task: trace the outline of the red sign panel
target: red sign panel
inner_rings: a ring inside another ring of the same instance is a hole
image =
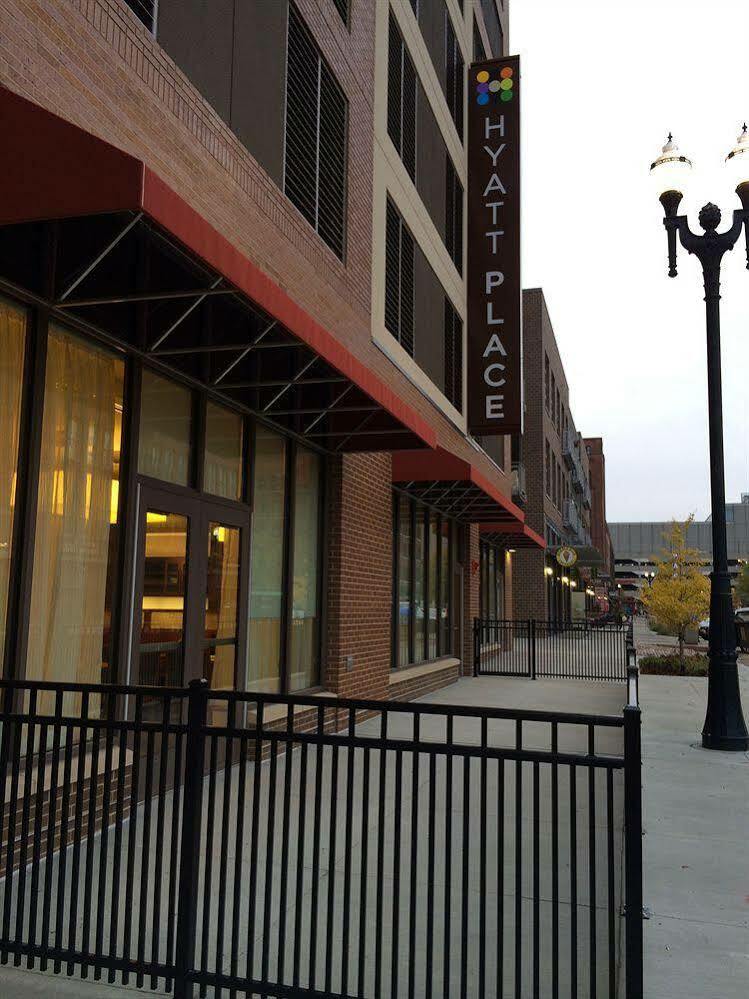
[[[521,432],[523,402],[520,249],[520,77],[518,56],[472,64],[469,71],[468,114],[468,265],[467,352],[468,430],[475,435],[501,435]]]

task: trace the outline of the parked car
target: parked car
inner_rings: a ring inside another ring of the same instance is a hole
[[[736,646],[743,652],[749,652],[749,607],[741,607],[736,610],[734,616],[736,631]],[[709,641],[709,619],[701,620],[698,630],[699,637],[706,641]]]

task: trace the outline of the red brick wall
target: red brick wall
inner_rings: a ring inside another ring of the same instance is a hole
[[[477,465],[508,497],[512,494],[509,478],[467,442],[460,431],[411,383],[371,340],[372,163],[373,157],[374,3],[354,2],[349,32],[330,0],[298,0],[297,5],[349,100],[349,141],[347,257],[342,263],[322,241],[227,126],[121,0],[0,0],[0,83],[144,160],[232,243],[282,287],[437,430],[440,444]]]
[[[233,244],[260,267],[407,403],[435,427],[440,445],[471,462],[508,497],[512,494],[509,477],[497,469],[375,345],[371,335],[372,163],[373,137],[374,3],[354,2],[349,31],[330,0],[295,0],[349,100],[349,144],[347,250],[345,263],[334,255],[206,101],[121,0],[0,0],[0,83],[143,160]],[[390,457],[376,455],[342,459],[333,474],[327,620],[328,686],[341,693],[387,695],[387,673],[390,663],[391,543]],[[471,572],[471,563],[478,560],[478,534],[473,528],[465,574],[466,668],[472,665],[472,619],[478,612],[478,575]],[[354,670],[346,672],[345,656],[354,655]]]
[[[345,456],[331,461],[329,518],[330,522],[327,586],[328,607],[326,688],[342,696],[387,697],[391,661],[392,567],[392,503],[391,460],[389,454]],[[348,671],[346,656],[353,656],[353,669]]]

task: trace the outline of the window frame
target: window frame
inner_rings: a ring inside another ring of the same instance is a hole
[[[459,522],[426,503],[415,499],[404,491],[394,488],[392,496],[392,526],[393,550],[391,656],[391,671],[395,672],[450,656],[458,657],[459,653],[455,648],[456,638],[454,625],[455,603],[456,598],[454,580],[457,559]],[[408,654],[404,663],[400,665],[400,600],[399,589],[401,501],[405,502],[411,528],[409,536],[410,583],[408,637]],[[423,510],[424,582],[423,586],[424,626],[420,654],[417,655],[415,617],[417,602],[415,564],[416,560],[417,508]],[[429,622],[430,528],[432,518],[436,518],[436,536],[438,540],[435,553],[436,565],[436,656],[429,658]],[[448,547],[447,568],[447,603],[443,606],[443,566],[441,556],[443,544]],[[443,609],[447,611],[447,641],[441,625]],[[450,525],[446,534],[442,532],[445,524]]]
[[[285,53],[286,63],[284,94],[283,162],[282,191],[287,199],[340,261],[345,264],[347,256],[348,218],[349,138],[350,130],[350,117],[349,100],[335,73],[327,61],[301,13],[293,2],[289,0],[287,18],[286,49]],[[316,127],[314,147],[315,172],[314,183],[314,222],[289,192],[288,173],[289,137],[289,92],[290,84],[289,61],[292,17],[296,19],[310,46],[316,52],[316,78],[317,82],[316,105]],[[323,117],[321,111],[322,75],[324,69],[341,94],[344,115],[342,159],[343,181],[341,220],[340,252],[323,234],[320,227],[321,125]]]
[[[307,690],[313,693],[324,685],[327,588],[329,459],[326,452],[312,443],[305,442],[256,417],[213,397],[211,393],[127,350],[121,351],[94,334],[72,315],[57,319],[54,323],[95,348],[109,351],[124,362],[124,391],[118,500],[119,546],[114,570],[111,612],[111,666],[106,681],[125,682],[130,670],[130,626],[135,610],[134,595],[136,546],[138,530],[138,498],[141,487],[170,492],[178,500],[212,512],[223,510],[232,518],[239,514],[248,520],[247,550],[251,546],[254,473],[254,446],[257,427],[264,426],[285,439],[287,447],[287,471],[300,446],[321,456],[318,525],[317,605],[319,610],[319,628],[316,645],[318,682]],[[48,334],[51,323],[50,310],[21,296],[3,295],[5,299],[27,315],[27,322],[16,477],[16,510],[14,518],[7,609],[17,627],[7,630],[5,646],[0,652],[0,676],[20,680],[27,676],[26,666],[34,557],[34,543],[40,470]],[[145,370],[187,389],[191,393],[192,411],[188,484],[182,487],[138,472],[141,382]],[[205,417],[209,401],[239,415],[242,420],[242,460],[243,476],[241,496],[237,501],[206,492],[203,487],[205,452]],[[246,664],[249,638],[237,654],[237,690],[248,690]],[[249,634],[249,599],[240,604],[238,634]],[[290,630],[291,616],[285,611],[294,597],[285,575],[283,594],[285,615],[281,629]],[[284,549],[293,547],[293,521],[284,520]],[[249,597],[251,590],[250,562],[240,570]],[[284,552],[285,572],[291,555]]]

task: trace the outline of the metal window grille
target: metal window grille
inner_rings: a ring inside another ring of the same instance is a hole
[[[409,353],[413,357],[414,343],[414,243],[413,238],[393,204],[388,199],[386,221],[386,270],[385,293],[385,326]]]
[[[445,37],[446,41],[446,96],[449,109],[459,135],[462,141],[463,136],[464,80],[464,65],[458,42],[447,10],[445,11],[446,25]]]
[[[332,72],[320,53],[312,37],[295,8],[289,5],[286,100],[286,131],[284,189],[287,196],[336,254],[343,259],[345,246],[347,101]]]
[[[452,304],[446,296],[445,301],[445,333],[444,352],[445,394],[451,403],[458,411],[462,412],[463,350],[463,324]]]
[[[446,214],[445,237],[446,247],[459,273],[462,274],[463,256],[463,208],[464,192],[455,170],[449,153],[446,153]]]
[[[401,36],[394,17],[391,11],[389,24],[388,79],[388,132],[411,178],[415,180],[416,170],[416,96],[417,80],[415,68]]]
[[[128,6],[149,31],[155,32],[156,7],[156,0],[125,0]]]

